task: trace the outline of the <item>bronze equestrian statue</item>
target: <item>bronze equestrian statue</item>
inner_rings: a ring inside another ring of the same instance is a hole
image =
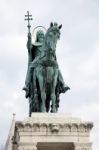
[[[44,35],[44,33],[41,29],[37,31],[36,35],[36,39],[34,44],[32,46],[32,39],[31,34],[29,29],[27,45],[28,53],[28,68],[25,83],[23,90],[25,90],[26,94],[25,96],[29,99],[29,116],[31,116],[31,113],[34,112],[49,112],[49,111],[53,113],[58,111],[59,103],[59,95],[62,93],[64,93],[71,88],[65,85],[63,78],[58,66],[56,55],[56,48],[57,42],[60,38],[60,30],[62,26],[62,25],[57,26],[59,25],[56,23],[51,23],[49,28],[48,29]]]

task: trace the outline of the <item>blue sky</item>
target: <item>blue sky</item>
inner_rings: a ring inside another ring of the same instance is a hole
[[[61,35],[60,40],[57,45],[57,57],[60,69],[63,75],[66,84],[70,86],[71,90],[65,94],[61,95],[61,100],[60,105],[59,112],[71,113],[73,116],[82,118],[82,120],[94,122],[94,127],[91,133],[91,140],[93,143],[93,149],[98,150],[99,144],[98,140],[99,138],[99,99],[99,60],[99,0],[35,0],[20,0],[22,1],[16,0],[0,0],[1,4],[0,13],[0,20],[1,18],[0,27],[0,134],[0,145],[4,144],[7,137],[8,133],[11,123],[12,117],[12,112],[16,113],[16,120],[21,120],[28,116],[28,100],[24,98],[24,93],[21,88],[23,87],[27,69],[27,51],[26,47],[27,35],[27,22],[24,21],[24,16],[29,9],[33,17],[33,21],[31,23],[31,33],[36,26],[41,25],[48,28],[51,21],[55,21],[60,24],[62,23],[63,27],[61,31]]]

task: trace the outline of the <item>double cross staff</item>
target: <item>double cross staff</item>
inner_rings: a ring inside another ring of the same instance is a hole
[[[27,43],[28,53],[29,51],[28,56],[28,66],[32,60],[32,54],[31,50],[32,46],[31,35],[30,31],[31,25],[30,24],[30,20],[34,20],[32,19],[32,15],[29,14],[29,11],[27,11],[27,15],[25,15],[25,20],[28,21],[28,26],[27,24],[28,30],[28,41]]]
[[[29,11],[27,11],[27,15],[25,15],[26,18],[24,19],[28,21],[28,26],[27,24],[28,29],[28,33],[30,33],[30,27],[31,29],[30,20],[33,20],[32,17],[33,16],[29,14]]]

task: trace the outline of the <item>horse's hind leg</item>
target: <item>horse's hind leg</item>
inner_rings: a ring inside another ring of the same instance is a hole
[[[47,95],[46,98],[46,112],[49,112],[50,106],[50,95]]]

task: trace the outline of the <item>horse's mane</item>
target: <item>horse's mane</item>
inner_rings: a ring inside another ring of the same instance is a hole
[[[57,26],[55,22],[54,24],[52,23],[51,23],[49,28],[48,29],[45,34],[44,42],[44,46],[47,47],[48,42],[47,44],[47,38],[49,37],[49,33],[55,30],[60,34],[60,30],[62,26],[63,25],[58,26],[58,24]],[[52,40],[53,40],[53,39],[52,38]]]

